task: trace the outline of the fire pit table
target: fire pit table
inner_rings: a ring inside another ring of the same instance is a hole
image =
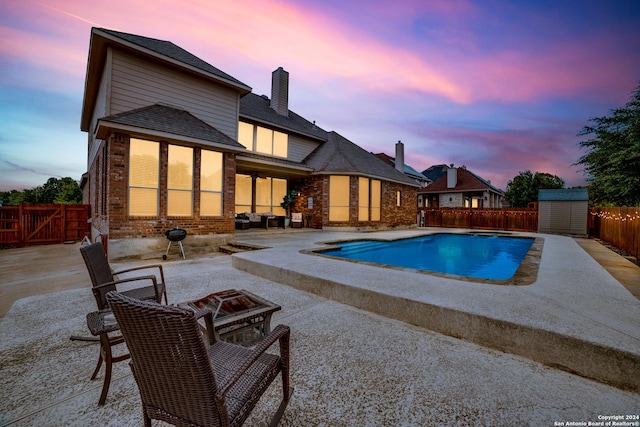
[[[239,344],[245,346],[249,346],[259,341],[270,332],[270,321],[273,313],[281,310],[281,306],[260,297],[248,291],[232,289],[214,293],[194,301],[186,302],[178,305],[194,310],[203,331],[207,329],[214,331],[216,339]],[[213,325],[210,324],[211,317],[202,315],[204,311],[211,311],[213,315]]]

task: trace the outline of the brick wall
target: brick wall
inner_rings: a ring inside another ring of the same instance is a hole
[[[290,180],[290,188],[300,190],[301,196],[296,199],[292,212],[302,212],[306,222],[306,215],[312,215],[310,228],[320,228],[324,226],[339,227],[385,227],[408,226],[416,224],[417,206],[417,187],[384,181],[381,182],[381,221],[358,221],[358,177],[352,175],[349,181],[351,199],[349,213],[349,220],[344,222],[329,222],[329,175],[318,175],[302,180]],[[397,190],[401,192],[401,206],[397,206],[396,199]],[[309,210],[308,203],[308,197],[313,197],[313,207]]]
[[[236,158],[234,153],[224,153],[223,213],[222,217],[200,217],[199,189],[200,163],[200,148],[194,148],[194,204],[193,217],[167,217],[167,186],[168,142],[160,141],[160,172],[159,217],[128,217],[128,154],[129,135],[116,133],[109,137],[106,144],[109,160],[106,164],[106,170],[101,171],[101,155],[98,155],[89,172],[90,197],[91,203],[99,207],[106,191],[106,204],[104,212],[97,211],[92,219],[92,225],[98,232],[108,235],[110,239],[115,239],[162,236],[165,231],[175,225],[186,230],[189,234],[200,235],[233,233],[235,228],[234,213],[234,201]],[[98,175],[109,178],[105,183]]]
[[[382,181],[381,216],[381,222],[386,226],[394,227],[399,226],[407,226],[416,224],[417,216],[417,194],[418,188],[406,185],[390,182]],[[397,192],[400,191],[400,206],[397,206]]]

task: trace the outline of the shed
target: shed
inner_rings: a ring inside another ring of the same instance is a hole
[[[538,199],[538,232],[544,233],[579,235],[587,235],[588,207],[588,191],[585,187],[576,189],[545,189],[539,190]]]

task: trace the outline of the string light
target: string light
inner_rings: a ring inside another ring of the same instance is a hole
[[[592,211],[589,213],[593,216],[596,216],[601,219],[607,220],[624,221],[622,222],[640,220],[640,212],[637,211],[632,215],[628,213],[624,214],[625,213],[619,213],[608,211]]]

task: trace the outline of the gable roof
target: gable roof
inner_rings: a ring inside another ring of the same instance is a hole
[[[303,160],[304,164],[314,169],[314,174],[338,174],[361,175],[415,186],[419,186],[404,174],[391,167],[371,153],[365,150],[333,131],[329,132],[327,141],[314,150],[309,156]]]
[[[121,113],[99,119],[96,131],[97,137],[103,139],[109,129],[117,129],[136,132],[141,132],[159,137],[170,138],[177,138],[181,140],[210,145],[235,151],[246,151],[245,147],[230,137],[184,110],[163,104],[156,104],[149,106]]]
[[[502,191],[494,187],[487,181],[463,167],[456,168],[457,174],[457,185],[453,188],[448,188],[447,177],[447,173],[418,193],[440,193],[449,192],[472,191],[483,191],[488,190],[502,194]]]
[[[251,121],[278,127],[284,130],[292,132],[315,139],[326,141],[327,137],[327,132],[295,113],[289,110],[288,116],[281,115],[271,108],[269,98],[264,95],[260,96],[253,93],[248,93],[240,99],[239,115],[241,119],[247,119]]]
[[[213,66],[171,42],[107,29],[94,27],[91,31],[91,37],[87,65],[83,103],[81,117],[81,131],[88,131],[99,87],[99,83],[106,58],[107,48],[112,46],[124,51],[128,51],[138,56],[144,56],[149,59],[161,62],[168,66],[178,68],[185,72],[194,74],[217,83],[234,89],[242,95],[250,92],[251,88],[235,78]]]

